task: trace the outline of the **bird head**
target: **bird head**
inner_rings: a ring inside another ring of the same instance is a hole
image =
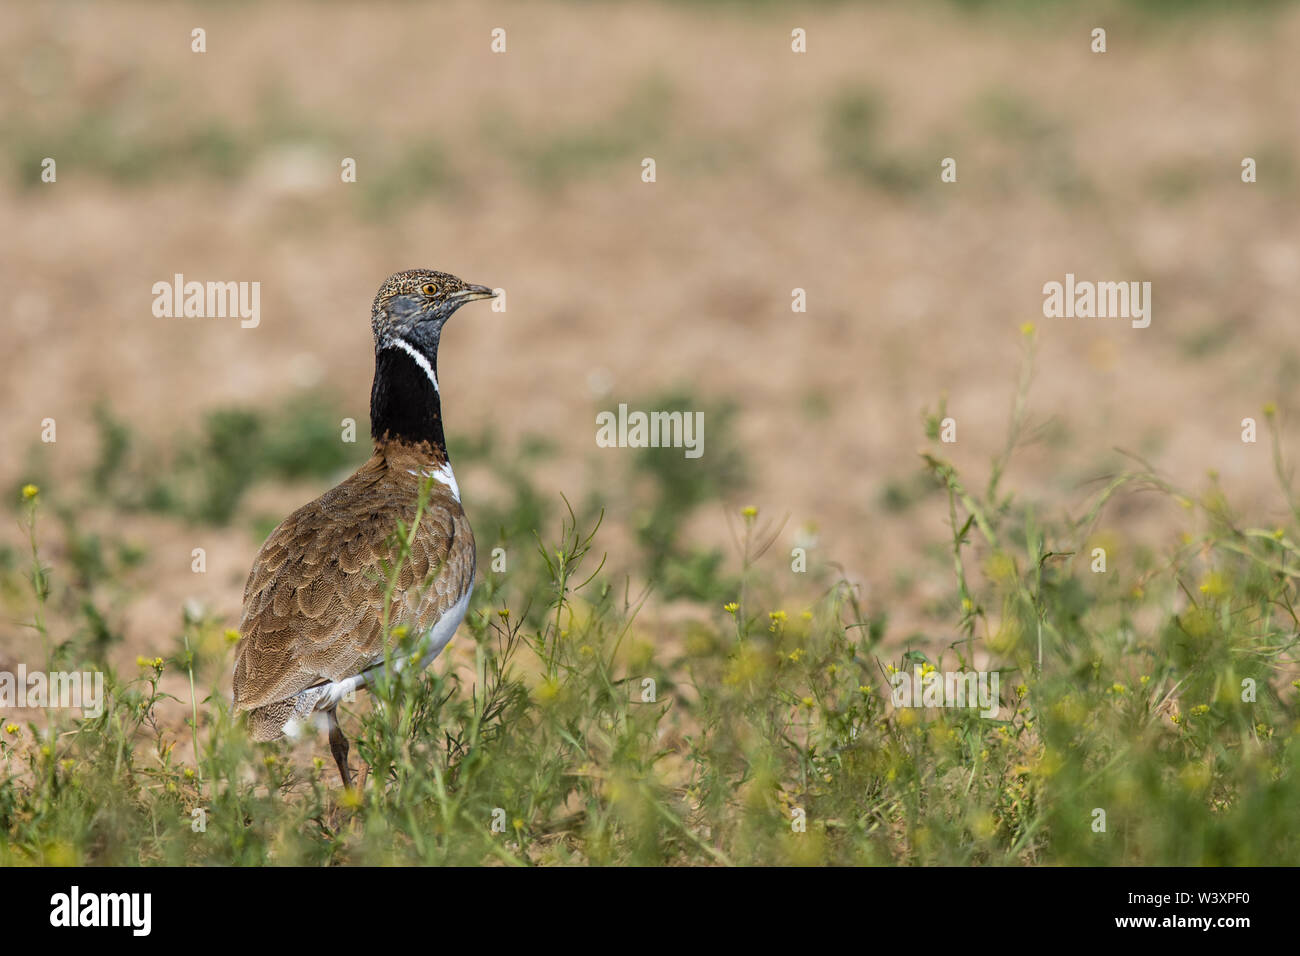
[[[416,269],[393,273],[380,287],[372,307],[372,326],[377,350],[381,350],[395,339],[401,339],[429,355],[435,353],[443,324],[452,314],[467,302],[495,297],[494,289],[484,286],[470,284],[451,274],[425,269]]]

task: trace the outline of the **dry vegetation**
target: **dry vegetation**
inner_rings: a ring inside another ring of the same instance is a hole
[[[1296,713],[1293,666],[1296,511],[1264,426],[1295,450],[1300,151],[1300,11],[1287,3],[1225,13],[1212,5],[1116,4],[1105,11],[1109,53],[1087,50],[1099,14],[1004,4],[621,4],[22,5],[0,13],[0,162],[3,484],[13,517],[0,528],[0,666],[103,666],[116,689],[108,723],[89,722],[30,711],[1,713],[0,858],[7,862],[478,860],[1046,862],[1296,862]],[[483,550],[505,547],[512,571],[484,577],[466,630],[424,683],[398,688],[407,724],[361,706],[362,752],[380,768],[359,806],[344,806],[311,761],[327,749],[253,750],[225,718],[230,647],[247,566],[270,525],[365,457],[338,439],[340,418],[367,422],[370,296],[385,274],[422,264],[508,289],[509,311],[456,317],[444,338],[440,375],[458,477]],[[883,666],[1003,667],[1011,720],[889,711]],[[594,413],[621,403],[706,410],[704,458],[596,449]],[[1152,281],[1155,319],[1145,331],[1114,320],[1043,320],[1041,287],[1065,275]],[[262,324],[152,317],[150,287],[174,275],[262,282]],[[534,533],[554,552],[565,520],[564,493],[583,535],[605,511],[586,575],[609,558],[579,603],[564,607]],[[1002,460],[1020,350],[1033,345],[1036,372],[1012,457]],[[958,423],[958,442],[916,454],[941,402]],[[1089,811],[1112,807],[1112,839],[1091,839]],[[661,705],[642,708],[628,683],[656,678]],[[193,807],[206,806],[219,839],[189,834]],[[790,807],[809,811],[807,840],[790,835]],[[493,838],[485,821],[508,806],[511,834]],[[1100,544],[1111,556],[1103,577],[1081,557]],[[488,53],[493,26],[509,28],[509,54]],[[1243,677],[1261,682],[1253,708],[1235,699]],[[958,158],[958,184],[938,182],[942,157]],[[809,573],[789,572],[794,546],[809,547]],[[794,25],[808,29],[809,54],[788,51]],[[774,543],[748,562],[744,530]],[[1260,443],[1241,443],[1243,417],[1260,419]],[[1242,156],[1259,160],[1259,183],[1239,181]],[[358,159],[359,182],[338,182],[343,156]],[[38,182],[44,156],[57,158],[58,183]],[[208,53],[188,51],[193,26],[207,29]],[[657,159],[658,183],[640,182],[641,157]],[[792,288],[808,290],[808,313],[790,313]],[[483,690],[496,672],[502,706],[493,712]],[[42,419],[57,420],[58,442],[39,442]],[[1038,669],[1036,636],[1053,635]]]

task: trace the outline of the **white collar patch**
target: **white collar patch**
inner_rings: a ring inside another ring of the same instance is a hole
[[[408,469],[408,473],[421,477],[431,477],[448,487],[456,501],[461,501],[457,482],[449,462],[448,462],[435,469],[424,469],[419,471]]]

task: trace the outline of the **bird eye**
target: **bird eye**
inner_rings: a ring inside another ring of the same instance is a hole
[[[431,283],[425,283],[421,288],[421,292],[426,295],[431,296],[438,294],[438,287],[435,283],[429,282]]]

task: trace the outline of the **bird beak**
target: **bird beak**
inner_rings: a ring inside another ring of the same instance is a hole
[[[468,285],[462,290],[455,294],[455,298],[462,303],[477,300],[494,298],[497,294],[492,288],[480,285]]]

